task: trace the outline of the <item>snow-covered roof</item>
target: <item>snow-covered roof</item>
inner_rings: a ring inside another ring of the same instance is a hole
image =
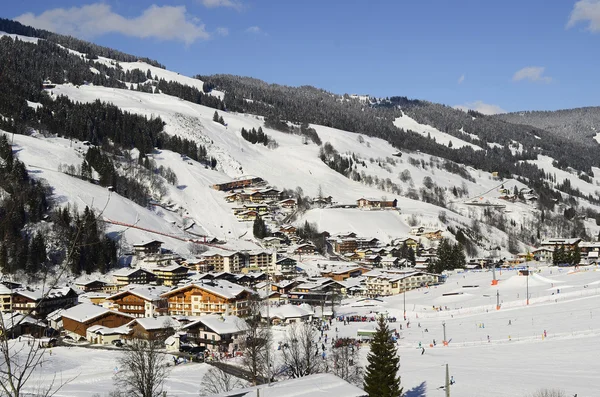
[[[128,327],[132,327],[136,323],[140,325],[143,329],[148,330],[158,330],[168,328],[172,328],[176,329],[181,326],[180,322],[176,320],[169,316],[160,316],[158,317],[138,318],[127,324]]]
[[[123,326],[112,328],[100,325],[95,325],[87,328],[86,332],[94,333],[101,335],[127,335],[131,333],[130,327],[129,329],[128,326]]]
[[[269,307],[269,318],[276,318],[284,320],[290,318],[299,318],[306,317],[314,315],[314,311],[310,306],[306,304],[298,305],[287,304],[276,307]],[[267,318],[267,309],[262,307],[261,312],[261,316]]]
[[[36,319],[30,316],[26,315],[16,312],[1,312],[0,315],[2,318],[2,323],[5,329],[9,330],[18,325],[23,324],[37,325],[43,327],[47,325],[41,320]]]
[[[218,280],[202,281],[196,282],[184,285],[164,293],[163,296],[167,296],[180,291],[191,287],[195,287],[220,296],[229,299],[235,298],[245,291],[248,292],[253,293],[253,291],[229,281],[216,279]]]
[[[75,293],[73,289],[69,287],[62,287],[58,288],[54,288],[50,289],[40,288],[34,290],[22,289],[15,291],[15,293],[33,300],[39,300],[43,298],[47,299],[58,298],[66,296],[72,291]]]
[[[151,273],[147,271],[147,270],[139,268],[122,268],[117,270],[112,273],[113,276],[126,276],[124,277],[130,276],[136,272],[140,271],[148,273]]]
[[[214,396],[216,397],[253,397],[259,394],[262,397],[329,397],[333,396],[354,397],[366,397],[367,393],[361,389],[330,373],[321,373],[294,379],[290,379],[270,384],[269,386],[264,385],[251,387],[243,389],[237,389]],[[258,394],[256,390],[261,390]]]
[[[116,312],[93,304],[82,303],[76,306],[70,308],[65,311],[61,317],[66,318],[79,322],[84,323],[106,314],[110,312],[124,316],[134,318],[133,316],[123,313]]]
[[[117,298],[128,293],[130,293],[143,299],[147,301],[153,301],[160,300],[163,293],[167,292],[171,288],[164,286],[143,285],[135,284],[129,284],[121,289],[120,291],[107,298],[112,300]]]
[[[143,247],[151,244],[154,243],[164,244],[164,242],[157,240],[148,240],[150,241],[146,241],[139,243],[133,244],[133,247]]]
[[[212,330],[219,335],[243,332],[248,328],[247,323],[242,319],[233,315],[205,315],[190,323],[184,326],[181,330],[186,330],[195,326],[201,323]]]
[[[582,239],[578,238],[550,238],[541,242],[541,245],[570,245],[577,244]]]

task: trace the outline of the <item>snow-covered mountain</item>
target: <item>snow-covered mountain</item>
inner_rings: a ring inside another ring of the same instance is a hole
[[[161,175],[152,176],[163,181],[163,188],[157,190],[151,181],[142,178],[141,183],[149,186],[153,202],[145,208],[112,190],[67,174],[64,169],[81,167],[90,143],[49,133],[39,126],[17,134],[7,131],[16,157],[24,163],[30,176],[50,184],[54,205],[94,208],[107,222],[107,233],[114,236],[123,235],[127,245],[158,237],[166,247],[182,255],[189,255],[189,240],[199,235],[215,237],[233,248],[259,248],[261,243],[252,237],[252,222],[240,222],[233,213],[234,204],[225,202],[225,193],[213,189],[211,185],[247,175],[260,176],[272,187],[300,191],[308,197],[332,196],[334,205],[298,213],[295,222],[301,224],[307,221],[330,233],[354,232],[363,237],[376,237],[385,242],[407,235],[413,226],[442,229],[446,237],[453,239],[457,229],[464,229],[474,244],[471,256],[509,255],[509,251],[529,250],[545,237],[580,233],[595,237],[599,230],[594,217],[600,210],[600,174],[595,167],[582,178],[582,172],[559,164],[550,155],[552,148],[532,146],[531,142],[545,141],[544,131],[537,132],[536,138],[499,135],[492,141],[489,129],[491,122],[475,114],[463,115],[474,123],[442,131],[435,116],[431,125],[423,122],[423,114],[438,115],[436,108],[427,114],[410,106],[394,105],[398,115],[390,119],[386,127],[419,139],[403,147],[395,136],[390,138],[306,122],[301,128],[297,120],[284,120],[289,127],[312,129],[321,141],[321,146],[308,141],[304,135],[269,128],[262,114],[220,109],[233,88],[229,85],[218,86],[219,79],[210,81],[211,87],[204,92],[205,82],[142,61],[126,62],[102,56],[91,57],[81,52],[66,48],[74,62],[84,61],[92,77],[102,73],[111,84],[75,84],[66,77],[27,99],[30,110],[44,111],[44,104],[35,100],[39,94],[56,102],[61,95],[77,103],[107,102],[126,112],[152,119],[160,118],[165,124],[163,130],[168,136],[186,139],[206,148],[207,156],[215,160],[213,167],[171,150],[157,149],[145,154],[159,168],[172,170],[176,177],[176,185],[167,183]],[[516,158],[514,175],[500,175],[488,167],[476,169],[470,156],[500,156],[504,153]],[[396,199],[398,211],[366,211],[356,208],[340,208],[364,197]],[[114,158],[117,173],[133,177],[135,166],[131,163],[141,155],[136,148],[121,147],[122,156]],[[159,87],[166,82],[215,98],[220,105],[210,107],[173,91],[165,92]],[[339,172],[319,158],[326,142],[334,148],[340,159],[349,159],[352,167],[345,172]],[[242,137],[241,131],[261,128],[274,145],[253,144]],[[364,107],[370,102],[377,113],[384,102],[366,97],[349,97],[343,101]],[[30,45],[40,45],[43,39],[0,33],[0,40],[20,40]],[[552,208],[541,208],[537,199],[549,192],[554,192]],[[533,165],[548,178],[543,181],[525,176]],[[561,219],[566,208],[574,208],[578,215],[572,222]],[[135,82],[114,80],[124,74],[146,76]],[[463,113],[453,110],[449,123],[462,118]],[[256,104],[260,99],[243,98],[246,104]],[[11,124],[11,116],[1,116],[7,126]],[[415,142],[425,142],[423,149],[415,148]],[[215,112],[224,122],[214,121]]]

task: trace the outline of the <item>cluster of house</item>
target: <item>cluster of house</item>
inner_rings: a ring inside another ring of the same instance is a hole
[[[518,201],[516,200],[521,199],[526,202],[532,203],[537,202],[538,198],[535,194],[534,190],[529,188],[522,188],[512,192],[503,185],[499,190],[500,195],[499,198],[500,199],[512,202]]]
[[[387,268],[407,267],[412,266],[406,259],[401,259],[400,254],[403,249],[411,249],[415,255],[415,269],[426,269],[430,261],[436,258],[436,253],[435,242],[442,238],[442,230],[438,229],[427,229],[424,227],[417,227],[412,229],[410,233],[413,237],[406,237],[393,239],[390,244],[384,246],[377,238],[370,238],[358,237],[356,233],[352,232],[339,234],[329,237],[328,241],[333,248],[334,252],[346,260],[356,262],[364,265]],[[427,242],[428,248],[424,246],[423,242]]]

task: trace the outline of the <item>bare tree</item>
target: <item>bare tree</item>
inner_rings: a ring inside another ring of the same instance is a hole
[[[566,396],[565,392],[559,389],[552,389],[544,388],[538,390],[531,395],[531,397],[566,397]]]
[[[119,366],[119,371],[115,374],[114,379],[115,383],[120,390],[127,392],[128,396],[141,397],[155,397],[162,394],[165,380],[170,372],[170,368],[167,365],[166,355],[162,350],[164,345],[162,337],[153,338],[146,340],[134,336],[132,340],[125,344],[123,354],[118,360]]]
[[[290,377],[297,378],[324,371],[325,362],[319,353],[319,347],[317,343],[317,331],[314,325],[308,322],[301,323],[295,323],[290,325],[285,336],[282,351],[282,358],[283,364],[288,370]]]
[[[330,357],[331,365],[331,372],[337,376],[357,386],[362,386],[364,373],[364,368],[358,364],[359,360],[358,349],[352,339],[348,338],[341,338],[343,339],[338,339],[332,349]]]
[[[82,232],[81,228],[77,228],[73,240],[68,249],[63,263],[51,274],[48,267],[45,267],[41,274],[42,285],[41,290],[41,299],[25,313],[21,315],[13,314],[9,317],[0,313],[0,355],[2,360],[0,364],[0,392],[2,397],[21,397],[34,372],[46,362],[45,355],[45,350],[41,345],[39,341],[31,340],[26,344],[11,338],[14,332],[26,321],[30,319],[32,314],[37,312],[50,293],[55,289],[68,271],[70,262],[77,249],[82,246],[81,241]],[[38,385],[36,392],[29,393],[36,396],[50,397],[55,394],[72,379],[58,382],[56,373],[49,385]],[[111,198],[110,193],[104,208],[100,213],[100,218]]]
[[[234,389],[244,387],[243,382],[238,378],[215,367],[211,367],[202,379],[201,384],[200,396],[207,396],[224,393]]]
[[[269,354],[271,349],[272,335],[269,327],[261,322],[261,311],[265,304],[256,296],[254,295],[248,302],[249,307],[248,311],[249,315],[246,319],[246,323],[244,326],[245,331],[242,342],[243,358],[242,363],[251,376],[253,385],[259,384],[261,379],[267,377],[271,377],[270,371]]]

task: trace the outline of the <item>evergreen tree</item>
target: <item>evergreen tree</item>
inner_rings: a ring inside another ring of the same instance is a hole
[[[215,122],[219,122],[219,115],[217,111],[215,111],[213,117],[213,121]]]
[[[378,317],[378,327],[371,344],[371,350],[367,357],[368,364],[364,381],[364,389],[369,397],[400,397],[402,394],[402,389],[400,385],[400,378],[398,374],[399,368],[399,358],[395,344],[392,339],[392,335],[383,316]]]
[[[257,217],[254,222],[253,227],[253,233],[256,238],[260,238],[261,239],[266,237],[268,233],[266,225],[264,221],[260,216],[257,216]]]

